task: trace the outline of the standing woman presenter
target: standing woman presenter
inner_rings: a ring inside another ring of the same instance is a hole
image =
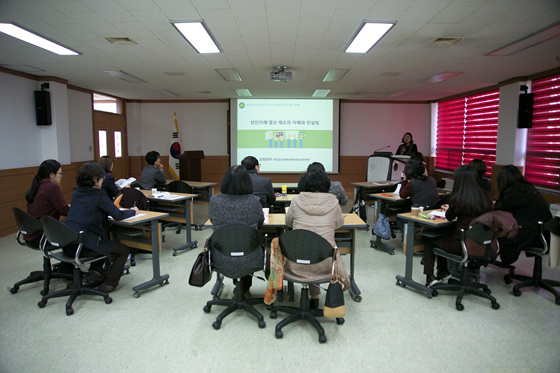
[[[413,138],[411,133],[410,132],[406,132],[403,136],[402,140],[402,144],[400,144],[395,155],[406,155],[410,156],[413,153],[418,151],[417,146],[417,145],[413,143]]]

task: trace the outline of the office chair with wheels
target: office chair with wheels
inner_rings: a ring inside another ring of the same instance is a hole
[[[29,214],[22,210],[16,207],[12,208],[12,209],[16,223],[18,227],[18,231],[16,235],[16,240],[19,245],[26,246],[36,251],[40,251],[40,237],[32,241],[27,241],[22,239],[22,235],[30,235],[39,234],[43,229],[39,221]],[[43,281],[43,288],[40,292],[41,295],[46,295],[49,290],[50,280],[53,278],[62,278],[71,279],[73,275],[69,274],[59,273],[53,271],[49,257],[43,255],[43,270],[31,272],[28,277],[14,284],[10,291],[13,295],[17,293],[21,285],[27,284],[40,281]]]
[[[263,298],[246,298],[243,289],[242,277],[250,275],[254,272],[263,270],[265,265],[265,240],[263,235],[255,229],[246,225],[238,224],[230,224],[216,230],[208,240],[208,249],[210,253],[212,269],[220,275],[236,280],[235,299],[215,299],[208,301],[203,308],[204,312],[209,313],[214,305],[227,307],[219,314],[212,326],[216,330],[220,329],[223,319],[232,312],[242,309],[251,314],[257,318],[259,328],[264,328],[266,324],[261,313],[252,306],[259,304],[264,304]]]
[[[309,291],[308,286],[312,284],[329,283],[332,277],[332,270],[330,267],[336,265],[336,262],[332,262],[334,250],[330,243],[318,234],[307,230],[300,229],[298,230],[290,230],[280,236],[279,241],[281,250],[284,257],[293,263],[308,266],[310,267],[310,272],[315,273],[311,268],[311,266],[324,265],[328,264],[329,269],[324,278],[316,281],[309,281],[309,278],[304,278],[290,272],[287,266],[284,267],[283,279],[289,281],[303,284],[301,292],[299,307],[280,306],[272,305],[272,309],[270,315],[271,318],[276,318],[278,311],[291,314],[276,325],[275,332],[276,338],[282,338],[283,334],[282,329],[287,325],[301,319],[307,320],[317,331],[319,335],[319,343],[325,343],[327,339],[323,328],[320,324],[316,317],[323,317],[323,309],[310,309]],[[342,325],[344,322],[344,318],[336,318],[337,324]]]
[[[119,208],[129,208],[136,207],[140,210],[149,210],[149,199],[141,192],[134,188],[123,188],[121,193],[114,201],[115,206]],[[124,227],[120,226],[112,227],[111,231],[118,236],[137,237],[146,233],[149,229],[151,223],[147,223],[140,229],[133,227]],[[130,266],[136,266],[135,257],[139,250],[135,247],[130,247]],[[126,265],[124,270],[127,275],[130,272]]]
[[[179,180],[175,180],[166,185],[166,191],[172,193],[177,193],[194,194],[192,189],[186,182]],[[164,212],[175,213],[184,208],[186,208],[182,206],[162,204],[158,204],[157,209]],[[177,227],[176,233],[180,234],[182,229],[186,224],[179,222],[165,222],[162,226],[162,232],[169,227]],[[185,229],[190,229],[190,227],[185,227]]]
[[[542,288],[551,293],[555,298],[555,303],[560,306],[560,293],[553,287],[560,287],[560,282],[554,280],[542,278],[542,266],[543,256],[547,255],[549,251],[549,245],[545,237],[544,223],[539,221],[539,237],[541,242],[541,246],[533,246],[525,247],[521,250],[525,252],[527,257],[534,256],[533,276],[520,275],[511,272],[504,277],[506,284],[510,284],[514,278],[515,279],[521,281],[513,287],[513,294],[516,296],[521,296],[521,288],[532,286]]]
[[[74,231],[61,222],[49,216],[42,216],[41,223],[46,238],[42,247],[44,253],[47,257],[56,259],[61,262],[73,264],[73,283],[72,287],[54,292],[43,296],[42,300],[37,303],[40,308],[45,307],[49,299],[58,297],[69,296],[66,306],[66,314],[69,316],[74,313],[72,306],[76,298],[81,294],[98,295],[103,297],[106,304],[112,303],[112,298],[105,292],[84,286],[83,279],[82,269],[88,268],[91,263],[98,260],[105,260],[106,256],[81,256],[81,252],[83,248],[83,232],[78,233]],[[77,245],[77,250],[74,257],[68,256],[60,249],[65,246],[72,244]]]
[[[433,291],[432,295],[437,296],[439,290],[451,290],[459,292],[456,299],[456,308],[459,312],[463,310],[462,300],[465,293],[476,295],[490,300],[492,308],[496,310],[501,306],[491,294],[491,292],[487,285],[479,282],[478,277],[475,273],[481,265],[486,266],[497,254],[497,250],[493,247],[497,245],[497,237],[493,230],[480,223],[472,225],[466,232],[461,228],[460,235],[460,239],[462,251],[462,255],[452,254],[440,248],[434,248],[434,253],[451,261],[457,263],[461,266],[460,279],[458,283],[444,283],[436,284],[432,286]]]

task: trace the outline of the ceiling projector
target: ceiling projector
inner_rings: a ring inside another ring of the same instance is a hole
[[[288,68],[286,67],[277,67],[278,71],[272,71],[270,74],[270,79],[275,82],[288,82],[292,80],[292,72],[288,72],[284,70]]]

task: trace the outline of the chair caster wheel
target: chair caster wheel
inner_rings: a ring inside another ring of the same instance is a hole
[[[215,321],[216,322],[212,323],[212,327],[216,330],[219,330],[221,326],[221,322]]]
[[[261,330],[262,329],[266,327],[266,324],[264,320],[259,320],[258,322],[258,326]]]
[[[337,325],[343,325],[345,323],[345,319],[341,317],[342,318],[336,318]]]
[[[323,334],[324,335],[319,335],[319,343],[326,343],[327,339],[325,335]]]
[[[44,308],[46,306],[47,302],[46,300],[42,300],[38,302],[38,307],[40,308]]]
[[[44,295],[48,294],[48,289],[44,289],[40,291],[40,293],[42,296],[46,296]]]
[[[135,292],[134,294],[134,298],[139,298],[140,297],[140,293],[139,292]]]
[[[560,297],[557,297],[555,300],[556,305],[560,305]]]
[[[483,290],[486,294],[490,295],[491,294],[491,290],[488,288],[484,288]]]
[[[458,311],[462,311],[464,310],[464,306],[460,303],[456,303],[456,308]]]
[[[283,332],[280,330],[276,330],[275,332],[275,336],[277,339],[281,339],[283,336]]]
[[[67,308],[66,311],[67,316],[70,316],[74,314],[74,310],[71,308]]]
[[[439,295],[439,294],[437,290],[433,290],[432,292],[432,296],[435,297]]]
[[[500,307],[499,303],[495,302],[491,302],[493,303],[491,305],[494,310],[498,310]]]
[[[517,297],[521,296],[521,291],[517,289],[514,289],[513,291],[513,295]]]
[[[113,299],[112,298],[108,296],[108,298],[107,296],[104,300],[106,304],[108,304],[112,303]]]
[[[178,254],[177,250],[176,252],[175,250],[172,255],[175,256],[179,255]]]
[[[271,311],[270,316],[271,319],[276,319],[277,317],[277,312],[275,311]]]
[[[19,288],[20,287],[14,287],[10,289],[11,294],[16,294],[18,292]],[[45,294],[40,294],[43,295]]]
[[[176,234],[180,234],[181,233],[181,229],[177,229],[176,232]]]
[[[504,278],[504,282],[507,284],[511,284],[512,282],[512,280],[510,276],[509,275],[505,275]]]
[[[130,264],[130,266],[134,267],[135,265],[136,267],[136,262],[135,261],[131,261]]]
[[[206,313],[209,313],[211,310],[211,306],[206,305],[203,307],[203,311]]]

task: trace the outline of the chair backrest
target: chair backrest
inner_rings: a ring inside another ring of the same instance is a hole
[[[167,191],[171,192],[182,193],[192,194],[193,190],[192,189],[186,182],[179,180],[174,180],[169,183],[166,187]]]
[[[464,255],[466,250],[469,259],[473,259],[481,261],[485,264],[496,259],[498,252],[498,246],[496,234],[491,228],[479,223],[470,226],[466,232],[462,230],[461,233],[461,244]]]
[[[120,206],[124,208],[129,208],[136,207],[141,210],[148,210],[149,206],[149,201],[147,197],[140,191],[134,188],[122,188],[122,197],[119,201]]]
[[[31,245],[25,241],[21,242],[20,238],[22,234],[27,235],[32,235],[40,231],[42,231],[42,227],[39,221],[32,216],[26,212],[14,206],[12,209],[16,223],[18,227],[18,233],[16,236],[16,241],[21,245],[26,245],[32,248],[39,248]]]
[[[74,231],[70,228],[61,222],[49,216],[43,216],[40,220],[42,225],[45,236],[48,241],[50,245],[61,248],[72,243],[79,244],[81,243],[81,234]]]
[[[392,170],[391,166],[392,164],[392,160],[391,156],[379,155],[374,155],[368,156],[367,168],[366,181],[378,181],[391,180]]]
[[[302,229],[290,230],[281,235],[279,239],[280,247],[284,256],[292,262],[300,264],[315,264],[333,256],[334,249],[328,241],[314,232]]]
[[[263,235],[257,230],[249,226],[240,224],[229,224],[215,231],[209,239],[207,245],[211,255],[212,266],[222,274],[227,277],[236,278],[242,277],[259,270],[263,270],[265,265],[265,257],[264,253],[265,239]]]

